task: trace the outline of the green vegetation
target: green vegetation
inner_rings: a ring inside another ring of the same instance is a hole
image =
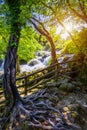
[[[19,59],[19,60],[23,60],[28,61],[33,58],[34,58],[34,56],[35,52],[41,49],[42,49],[42,47],[40,43],[38,41],[39,38],[38,34],[33,30],[35,29],[30,28],[32,27],[26,26],[23,30],[22,28],[20,40],[18,53]]]
[[[62,0],[62,2],[57,4],[56,5],[57,1],[54,2],[50,0],[51,1],[42,1],[44,0],[39,1],[37,0],[36,2],[32,0],[31,2],[27,1],[21,1],[24,3],[21,3],[21,8],[20,19],[19,19],[22,23],[22,27],[20,39],[18,52],[19,58],[19,60],[23,60],[27,61],[33,58],[34,58],[34,54],[37,50],[44,49],[44,48],[51,51],[50,46],[48,46],[49,39],[47,42],[47,40],[40,32],[38,33],[36,27],[35,30],[31,21],[31,18],[33,18],[33,23],[38,22],[37,27],[44,30],[44,26],[45,28],[46,26],[50,29],[48,29],[49,33],[52,38],[56,48],[61,48],[64,50],[61,52],[66,53],[73,53],[77,56],[84,55],[86,55],[86,50],[87,52],[86,45],[86,35],[85,35],[87,30],[86,27],[82,28],[79,32],[75,30],[79,30],[78,29],[74,30],[74,26],[71,27],[73,28],[72,30],[69,28],[70,24],[69,26],[70,21],[72,24],[77,24],[79,21],[79,27],[80,27],[82,23],[84,26],[84,20],[86,23],[86,16],[87,18],[86,11],[87,13],[86,5],[87,5],[86,1],[75,1],[73,4],[72,0],[68,1]],[[0,6],[1,10],[0,14],[0,49],[1,47],[0,56],[2,58],[4,58],[4,54],[6,51],[6,47],[9,37],[11,25],[10,23],[11,21],[9,15],[9,10],[7,4],[8,3],[2,3]],[[69,35],[68,34],[68,38],[64,39],[62,39],[61,34],[64,33],[65,30]],[[69,24],[68,22],[67,25],[64,23],[66,19],[68,19],[69,17]],[[57,33],[58,29],[60,30],[60,25],[62,29]],[[84,12],[82,7],[82,6],[84,6]],[[80,15],[78,14],[81,12],[83,13]],[[65,6],[65,8],[62,12],[62,10]],[[41,17],[39,21],[38,14],[40,18]],[[69,14],[69,12],[71,17],[70,19]],[[76,11],[80,10],[79,11],[79,13]],[[73,21],[71,20],[73,17]],[[37,1],[38,5],[36,3]],[[56,22],[56,24],[53,23]],[[52,2],[52,7],[51,5]],[[48,18],[49,15],[49,20]],[[42,25],[43,23],[43,27]],[[74,42],[73,40],[74,38]]]
[[[73,3],[73,0],[1,0],[0,3],[0,59],[4,59],[4,67],[3,81],[3,85],[6,103],[6,107],[3,116],[0,111],[1,118],[0,116],[0,129],[27,129],[52,129],[59,129],[72,130],[76,129],[81,130],[86,130],[87,126],[87,116],[85,117],[87,114],[87,96],[84,95],[87,93],[87,35],[87,4],[86,0],[75,0]],[[51,56],[47,66],[54,64],[56,65],[49,68],[42,73],[38,68],[39,73],[34,72],[35,76],[32,75],[32,72],[28,72],[20,73],[20,63],[27,62],[35,57],[36,52],[41,50],[48,51],[52,52],[46,56],[42,53],[42,59],[39,60],[42,62],[48,57]],[[37,88],[33,88],[33,92],[37,91],[30,96],[23,98],[20,96],[19,92],[25,91],[25,95],[27,95],[27,89],[31,90],[28,88],[34,85],[35,87],[40,85],[40,92]],[[23,79],[21,78],[16,83],[16,77],[24,77]],[[23,86],[23,88],[16,88],[17,84]],[[78,123],[79,121],[79,126],[71,125],[74,123]],[[27,74],[31,74],[31,76],[26,77]],[[83,117],[81,121],[80,112],[82,117]],[[80,123],[85,124],[83,127]],[[3,73],[1,69],[0,74]],[[52,75],[50,78],[48,74]],[[43,81],[41,86],[41,79]],[[29,85],[29,87],[25,87]],[[0,91],[2,91],[1,87]],[[30,82],[30,84],[27,83]]]

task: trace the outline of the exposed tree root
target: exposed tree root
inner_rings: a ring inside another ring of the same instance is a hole
[[[22,102],[17,102],[13,108],[13,109],[10,115],[8,124],[6,126],[6,123],[2,129],[6,127],[7,128],[10,130],[23,130],[21,129],[30,130],[43,130],[41,129],[48,130],[72,130],[71,126],[69,126],[62,113],[61,111],[54,107],[53,102],[53,101],[55,102],[57,97],[56,97],[55,93],[51,94],[51,95],[48,93],[49,89],[42,89],[44,90],[39,90],[39,91],[25,98],[24,98]],[[55,96],[55,100],[51,101]],[[50,97],[51,96],[53,97]]]

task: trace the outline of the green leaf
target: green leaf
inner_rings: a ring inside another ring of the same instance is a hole
[[[17,46],[16,42],[12,42],[11,45],[12,46]]]

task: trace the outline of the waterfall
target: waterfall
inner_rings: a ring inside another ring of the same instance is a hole
[[[43,64],[47,66],[50,60],[51,56],[49,56],[45,58],[43,62]]]
[[[0,60],[0,79],[4,78],[3,77],[4,71],[4,60]]]
[[[0,65],[0,70],[1,72],[4,68],[4,59]]]

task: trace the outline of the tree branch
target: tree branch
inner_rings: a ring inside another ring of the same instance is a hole
[[[83,2],[79,0],[79,5],[82,12],[85,17],[87,17],[87,15],[84,9],[84,2]]]
[[[35,24],[32,20],[31,18],[30,21],[33,25],[36,30],[41,34],[47,37],[47,34]]]
[[[45,34],[46,32],[48,36],[49,34],[49,32],[45,29],[44,24],[34,17],[30,18],[36,21],[36,22],[40,24],[45,32]]]
[[[50,9],[53,13],[57,21],[67,32],[71,38],[74,43],[74,40],[72,35],[67,29],[61,20],[57,17],[56,12],[52,7],[47,5],[46,3],[42,2],[43,5]]]
[[[86,17],[83,15],[82,15],[79,13],[73,8],[71,6],[69,2],[69,0],[67,0],[67,4],[68,6],[74,14],[75,14],[87,23],[87,17],[86,19],[87,15]],[[82,8],[81,6],[80,8]]]

